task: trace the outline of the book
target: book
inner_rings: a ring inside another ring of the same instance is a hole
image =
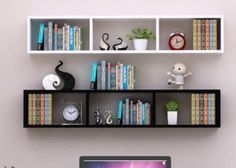
[[[28,96],[28,124],[31,125],[32,125],[33,121],[32,119],[33,113],[33,96],[34,95],[30,94]]]
[[[208,94],[208,124],[211,125],[212,123],[212,97],[211,99],[212,94]]]
[[[198,30],[196,29],[198,29],[197,24],[198,26],[197,19],[193,19],[193,50],[197,50],[198,48],[198,33],[197,35]]]
[[[141,125],[145,125],[146,123],[146,111],[145,104],[142,103],[142,109],[141,114],[142,112],[141,117]]]
[[[123,90],[127,90],[128,85],[127,84],[127,65],[123,65]]]
[[[215,19],[213,19],[213,50],[217,50],[218,46],[217,48],[217,42],[218,44],[217,39],[217,20]]]
[[[79,27],[79,39],[78,37],[79,41],[79,50],[83,50],[83,28]]]
[[[97,72],[97,64],[95,61],[92,65],[91,79],[90,82],[90,89],[95,89],[96,88],[96,84]]]
[[[43,50],[43,43],[44,43],[43,39],[44,35],[44,31],[45,25],[41,23],[39,26],[38,38],[37,45],[37,50]]]
[[[199,95],[199,117],[200,125],[203,125],[204,123],[204,96],[201,92]]]
[[[212,125],[215,125],[216,124],[216,120],[215,117],[216,119],[215,113],[215,109],[216,111],[215,106],[215,94],[212,94],[211,96],[212,104],[211,102],[212,105],[212,109],[211,107],[212,111],[212,120],[211,121]]]
[[[196,94],[192,93],[191,98],[191,124],[194,125],[196,124]]]
[[[118,90],[119,86],[119,63],[117,63],[115,67],[116,71],[116,76],[115,74],[116,78],[116,83],[115,81],[116,85],[116,90]]]
[[[110,80],[111,84],[111,90],[116,90],[116,68],[117,67],[113,66],[111,68],[111,82]]]
[[[126,112],[125,117],[126,115],[125,119],[126,117],[125,121],[126,125],[127,125],[131,124],[128,122],[130,122],[130,118],[128,117],[130,117],[129,104],[129,100],[127,97],[125,102],[127,103],[125,103],[126,107],[125,114]]]
[[[131,89],[134,90],[135,86],[135,67],[133,66],[131,66]]]
[[[39,99],[41,99],[40,94],[36,94],[36,125],[40,125],[40,118],[41,108],[40,110],[41,107],[40,102],[41,104],[41,100]]]
[[[49,46],[48,37],[48,27],[45,27],[44,30],[44,50],[49,50]]]
[[[74,26],[74,50],[79,50],[79,27],[78,26]]]
[[[119,100],[118,105],[118,125],[121,125],[122,123],[122,115],[123,105],[123,101],[121,100]]]
[[[196,102],[196,125],[199,125],[200,123],[200,113],[199,104],[200,106],[199,101],[199,94],[197,93],[195,94]]]
[[[201,30],[201,19],[198,19],[197,22],[197,33],[198,37],[197,35],[198,45],[197,43],[198,47],[198,50],[201,50],[202,48],[201,49],[202,43],[201,37],[202,39]]]
[[[204,123],[204,125],[208,125],[208,95],[206,92],[204,95],[204,117],[203,115],[204,119],[203,117]]]
[[[146,122],[145,123],[146,125],[150,125],[151,123],[151,115],[150,117],[151,109],[151,105],[149,103],[145,103],[146,113]]]
[[[53,50],[53,22],[48,22],[48,48],[49,50]]]
[[[63,32],[62,28],[58,28],[57,39],[57,50],[63,50]]]
[[[214,39],[213,41],[214,33],[213,22],[212,18],[209,22],[210,26],[209,24],[210,28],[209,31],[210,35],[209,33],[210,39],[210,50],[213,50],[214,49],[213,45],[214,41],[213,43]]]
[[[40,94],[40,125],[44,125],[45,121],[44,122],[45,117],[44,114],[45,116],[44,102],[45,101],[44,98],[44,94]]]
[[[208,19],[206,19],[205,24],[205,49],[208,50],[210,49],[210,22],[209,24],[210,20]]]
[[[36,125],[36,94],[32,94],[32,125]]]
[[[97,90],[101,90],[102,88],[102,68],[100,64],[98,65],[97,66]]]
[[[69,50],[74,50],[74,28],[75,27],[71,26],[69,28]]]
[[[48,94],[45,94],[44,97],[44,124],[47,125],[48,125]]]
[[[106,90],[106,62],[107,61],[103,60],[101,62],[101,69],[102,67],[101,72],[101,88],[102,90]]]
[[[110,90],[111,90],[111,64],[109,61],[107,64],[107,89]]]
[[[127,82],[128,88],[127,86],[128,90],[131,90],[132,84],[132,83],[131,79],[132,81],[131,76],[131,72],[132,68],[131,70],[131,65],[128,65],[127,70]]]
[[[54,26],[54,50],[59,50],[57,49],[58,43],[57,45],[58,41],[57,43],[58,35],[58,26],[56,23]]]
[[[132,117],[133,115],[132,119],[133,117],[133,122],[132,123],[133,125],[137,125],[137,104],[134,104],[133,107]]]
[[[125,102],[124,104],[122,100],[122,125],[126,125],[126,105]]]
[[[123,90],[123,65],[124,64],[120,63],[119,68],[119,90]]]
[[[48,124],[51,125],[52,123],[52,94],[48,94],[48,104],[47,102],[48,106]]]
[[[133,100],[130,101],[129,114],[129,124],[132,125],[133,125]]]
[[[205,19],[202,19],[201,22],[201,37],[202,35],[201,40],[201,50],[205,50],[206,48],[206,34],[205,30],[206,26],[205,23]]]

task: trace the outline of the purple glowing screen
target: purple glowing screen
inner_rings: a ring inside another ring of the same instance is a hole
[[[85,160],[85,168],[167,168],[166,160],[118,160],[120,161],[114,160],[94,160]]]

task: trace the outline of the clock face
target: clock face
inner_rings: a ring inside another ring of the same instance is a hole
[[[64,107],[63,112],[63,116],[64,120],[72,122],[73,121],[77,120],[79,116],[79,110],[76,105],[68,105]]]
[[[180,34],[176,33],[177,34],[173,34],[170,38],[169,41],[169,45],[171,49],[176,50],[180,50],[184,49],[186,41],[185,40],[184,36]]]

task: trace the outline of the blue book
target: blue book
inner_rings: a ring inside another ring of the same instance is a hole
[[[208,94],[208,125],[211,125],[212,123],[212,95],[210,94]]]
[[[121,100],[119,100],[118,105],[118,125],[121,125],[122,121],[122,113],[123,105],[123,101]]]
[[[146,117],[146,113],[145,108],[146,110],[144,103],[142,105],[142,124],[140,125],[145,125]]]
[[[43,48],[43,43],[44,29],[45,25],[44,24],[40,24],[39,29],[38,37],[37,50],[42,50]]]
[[[209,39],[210,45],[210,50],[213,50],[214,48],[214,33],[213,20],[209,20],[209,33],[210,41]]]
[[[72,26],[70,26],[69,33],[69,50],[74,50],[74,27]]]
[[[48,94],[45,94],[44,99],[44,122],[46,126],[49,122],[48,121]]]
[[[90,85],[90,89],[95,89],[96,80],[97,74],[97,63],[96,62],[92,64],[91,80],[89,81],[91,81]]]
[[[53,42],[53,22],[48,22],[48,48],[49,50],[53,50],[53,45],[54,47]]]
[[[127,81],[127,65],[123,65],[123,90],[127,90],[128,86]]]

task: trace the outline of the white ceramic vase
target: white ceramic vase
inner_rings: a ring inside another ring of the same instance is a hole
[[[177,120],[178,112],[176,111],[168,111],[167,114],[168,121],[168,125],[177,125]]]
[[[134,49],[137,50],[146,50],[147,48],[148,43],[148,39],[134,39],[133,41],[134,45]]]

